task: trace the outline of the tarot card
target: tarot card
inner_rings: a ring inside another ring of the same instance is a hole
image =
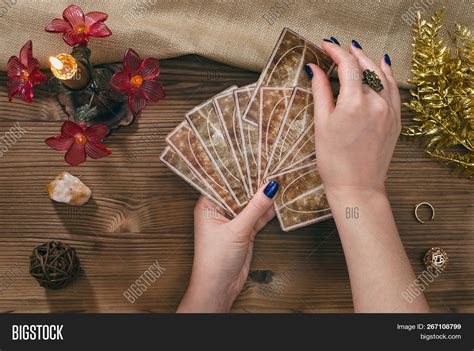
[[[208,188],[212,188],[217,199],[221,201],[225,205],[228,212],[234,216],[243,208],[236,201],[233,195],[226,185],[221,176],[216,170],[212,161],[196,136],[185,120],[180,125],[167,136],[166,141],[186,163],[189,168],[196,174],[199,175]]]
[[[311,88],[311,82],[308,78],[304,70],[304,65],[308,63],[313,63],[317,65],[329,75],[336,65],[323,50],[287,28],[284,28],[268,62],[260,76],[255,90],[243,114],[243,120],[256,125],[258,124],[258,111],[252,102],[257,98],[257,94],[262,87],[288,87],[293,88],[297,86],[307,88]]]
[[[246,107],[255,88],[256,84],[253,84],[234,90],[234,94],[236,105],[236,115],[240,123],[242,142],[241,142],[244,159],[247,171],[248,183],[251,195],[255,194],[259,187],[258,180],[258,160],[259,132],[258,127],[243,121],[241,117],[241,112]],[[255,104],[259,102],[259,100],[255,100]]]
[[[202,179],[190,169],[184,160],[169,146],[167,146],[161,155],[160,160],[165,164],[175,173],[195,189],[203,195],[204,195],[225,211],[228,212],[225,205],[213,195],[214,192],[212,188],[208,188],[208,187]]]
[[[220,175],[225,185],[235,199],[239,206],[245,205],[248,201],[247,193],[243,175],[234,154],[230,151],[230,147],[225,136],[226,132],[213,105],[213,100],[212,98],[199,105],[186,114],[186,118],[191,128],[200,142],[212,163],[216,172]],[[228,93],[237,87],[232,87],[221,93]]]
[[[275,208],[281,227],[285,231],[289,231],[304,226],[324,220],[332,216],[325,194],[324,189],[315,162],[277,174],[269,178],[269,180],[275,180],[279,183],[280,188],[275,199]]]
[[[314,134],[314,128],[309,126],[303,136],[301,136],[292,148],[282,160],[280,163],[271,174],[279,173],[296,167],[316,162],[316,156]]]
[[[296,198],[289,203],[285,203],[282,207],[277,210],[277,214],[282,230],[287,231],[293,230],[315,223],[319,222],[332,217],[332,215],[323,189],[320,188]]]
[[[303,134],[295,143],[290,149],[273,171],[273,173],[279,172],[283,170],[289,169],[296,166],[316,161],[315,141],[314,130],[314,126],[309,126]]]
[[[279,131],[265,170],[264,177],[270,174],[273,174],[281,169],[285,169],[311,157],[315,158],[314,139],[314,108],[312,91],[298,87],[293,90],[288,107],[283,118]]]
[[[216,96],[213,101],[216,111],[225,133],[225,137],[230,148],[230,152],[231,152],[242,176],[242,181],[245,187],[248,199],[252,196],[248,180],[248,174],[244,155],[242,130],[241,121],[237,116],[236,103],[234,93],[235,89]]]
[[[260,88],[260,106],[259,121],[258,125],[259,129],[259,149],[258,180],[259,184],[262,184],[267,166],[268,159],[269,159],[276,141],[284,115],[285,115],[293,88]]]

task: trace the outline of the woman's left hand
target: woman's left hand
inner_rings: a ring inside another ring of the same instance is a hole
[[[240,214],[232,220],[227,219],[219,208],[212,202],[202,195],[196,205],[194,212],[195,245],[193,267],[189,286],[177,312],[229,312],[233,302],[242,289],[248,275],[252,258],[255,236],[275,215],[272,199],[278,189],[278,183],[270,182],[267,186],[260,189]]]

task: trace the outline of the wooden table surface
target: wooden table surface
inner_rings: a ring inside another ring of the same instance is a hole
[[[159,162],[159,156],[165,146],[164,138],[184,117],[186,111],[232,84],[241,86],[257,80],[258,74],[217,63],[197,56],[162,60],[162,78],[168,97],[157,105],[150,105],[133,125],[114,132],[104,143],[113,151],[113,155],[101,160],[90,160],[78,167],[70,167],[64,162],[62,153],[50,149],[43,143],[47,137],[58,134],[62,122],[66,117],[52,93],[37,89],[33,104],[27,104],[16,99],[11,103],[7,103],[6,74],[0,74],[0,137],[17,123],[28,131],[0,159],[0,312],[174,312],[187,286],[193,258],[193,207],[199,195]],[[474,210],[474,182],[450,174],[447,168],[428,158],[419,144],[410,140],[401,140],[397,145],[388,176],[387,187],[399,231],[411,262],[417,274],[423,271],[422,258],[427,249],[436,246],[444,248],[449,256],[449,268],[426,287],[426,295],[434,312],[474,312]],[[347,270],[339,237],[332,219],[288,233],[281,232],[276,218],[258,235],[249,279],[232,309],[237,312],[350,312],[353,308]],[[63,290],[51,291],[41,288],[28,272],[29,256],[34,246],[50,240],[60,240],[76,247],[84,271],[79,279]],[[64,169],[79,177],[93,190],[93,198],[86,206],[75,208],[50,201],[45,191],[45,185]],[[156,260],[166,271],[132,304],[122,295]],[[414,206],[421,201],[429,201],[436,209],[435,220],[420,225],[413,216]],[[410,114],[404,107],[404,117]]]

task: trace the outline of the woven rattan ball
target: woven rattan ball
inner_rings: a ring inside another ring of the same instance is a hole
[[[30,273],[38,282],[41,286],[50,289],[59,289],[63,288],[76,278],[79,274],[80,270],[80,263],[76,253],[75,249],[61,242],[51,241],[36,247],[30,257]]]

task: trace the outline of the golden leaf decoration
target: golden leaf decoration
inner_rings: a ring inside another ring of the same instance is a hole
[[[411,137],[422,138],[427,153],[432,157],[441,161],[451,167],[454,173],[474,179],[474,38],[470,30],[460,24],[456,24],[452,33],[448,32],[451,44],[449,48],[440,37],[443,25],[444,7],[430,17],[431,22],[421,18],[421,14],[417,12],[417,19],[413,26],[413,34],[412,77],[407,81],[415,86],[410,90],[411,98],[410,102],[405,104],[415,113],[412,125],[403,127],[402,134]]]

